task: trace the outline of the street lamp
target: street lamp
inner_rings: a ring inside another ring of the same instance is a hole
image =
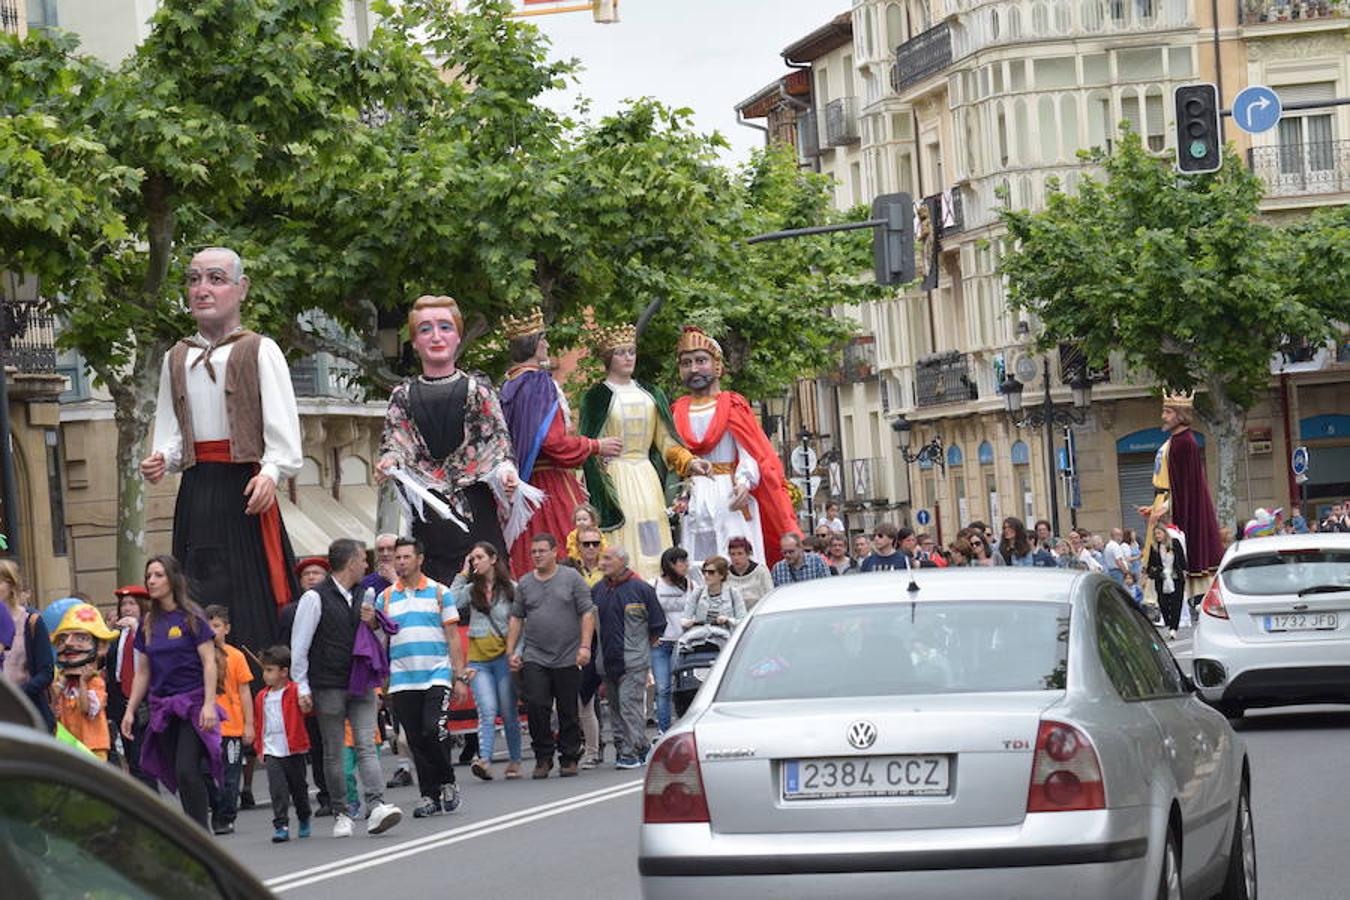
[[[797,435],[801,446],[801,462],[803,507],[807,524],[811,522],[812,500],[810,485],[811,474],[810,453],[810,441],[814,436],[812,432],[803,426]]]
[[[915,453],[910,450],[913,425],[902,413],[892,420],[891,426],[896,435],[901,456],[907,464],[921,463],[937,464],[945,475],[945,460],[943,444],[940,436],[935,436]]]
[[[1072,408],[1056,407],[1052,399],[1050,389],[1050,361],[1047,355],[1043,360],[1043,378],[1044,390],[1041,404],[1024,410],[1023,399],[1024,384],[1010,372],[1000,386],[1000,392],[1004,395],[1007,411],[1016,428],[1044,428],[1053,534],[1059,535],[1058,493],[1056,481],[1053,432],[1055,427],[1082,426],[1086,420],[1086,411],[1091,401],[1091,381],[1084,366],[1079,367],[1070,383],[1072,395]]]

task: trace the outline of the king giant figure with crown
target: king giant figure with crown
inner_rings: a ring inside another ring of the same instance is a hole
[[[727,555],[729,540],[739,536],[750,540],[754,558],[770,566],[781,558],[780,539],[785,533],[801,534],[787,489],[784,470],[747,400],[738,393],[719,389],[724,366],[721,346],[697,327],[685,326],[677,347],[678,375],[690,394],[674,401],[673,416],[680,439],[689,450],[712,465],[710,474],[692,478],[688,507],[682,523],[682,542],[695,568],[712,555]]]

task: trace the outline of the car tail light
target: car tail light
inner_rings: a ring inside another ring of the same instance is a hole
[[[1026,812],[1044,812],[1098,809],[1106,808],[1101,768],[1095,751],[1083,732],[1071,725],[1045,720],[1040,723],[1033,763]]]
[[[643,821],[648,824],[671,823],[705,823],[710,821],[701,775],[695,738],[690,731],[672,736],[658,745],[649,763],[645,777]]]
[[[1221,591],[1219,576],[1216,575],[1201,603],[1201,608],[1204,613],[1213,617],[1223,619],[1229,619],[1229,614],[1224,604]]]

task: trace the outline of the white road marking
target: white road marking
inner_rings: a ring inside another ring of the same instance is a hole
[[[421,853],[530,823],[641,791],[643,780],[636,780],[488,819],[328,863],[269,879],[264,884],[277,894],[396,861]]]

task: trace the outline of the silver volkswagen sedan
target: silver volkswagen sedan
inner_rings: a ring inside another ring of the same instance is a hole
[[[1255,841],[1250,806],[1250,771],[1244,744],[1222,715],[1201,701],[1157,633],[1118,585],[1099,574],[1004,568],[895,572],[798,583],[775,591],[759,603],[722,653],[689,710],[656,747],[646,774],[639,865],[646,898],[720,897],[939,898],[1105,898],[1256,897]]]

